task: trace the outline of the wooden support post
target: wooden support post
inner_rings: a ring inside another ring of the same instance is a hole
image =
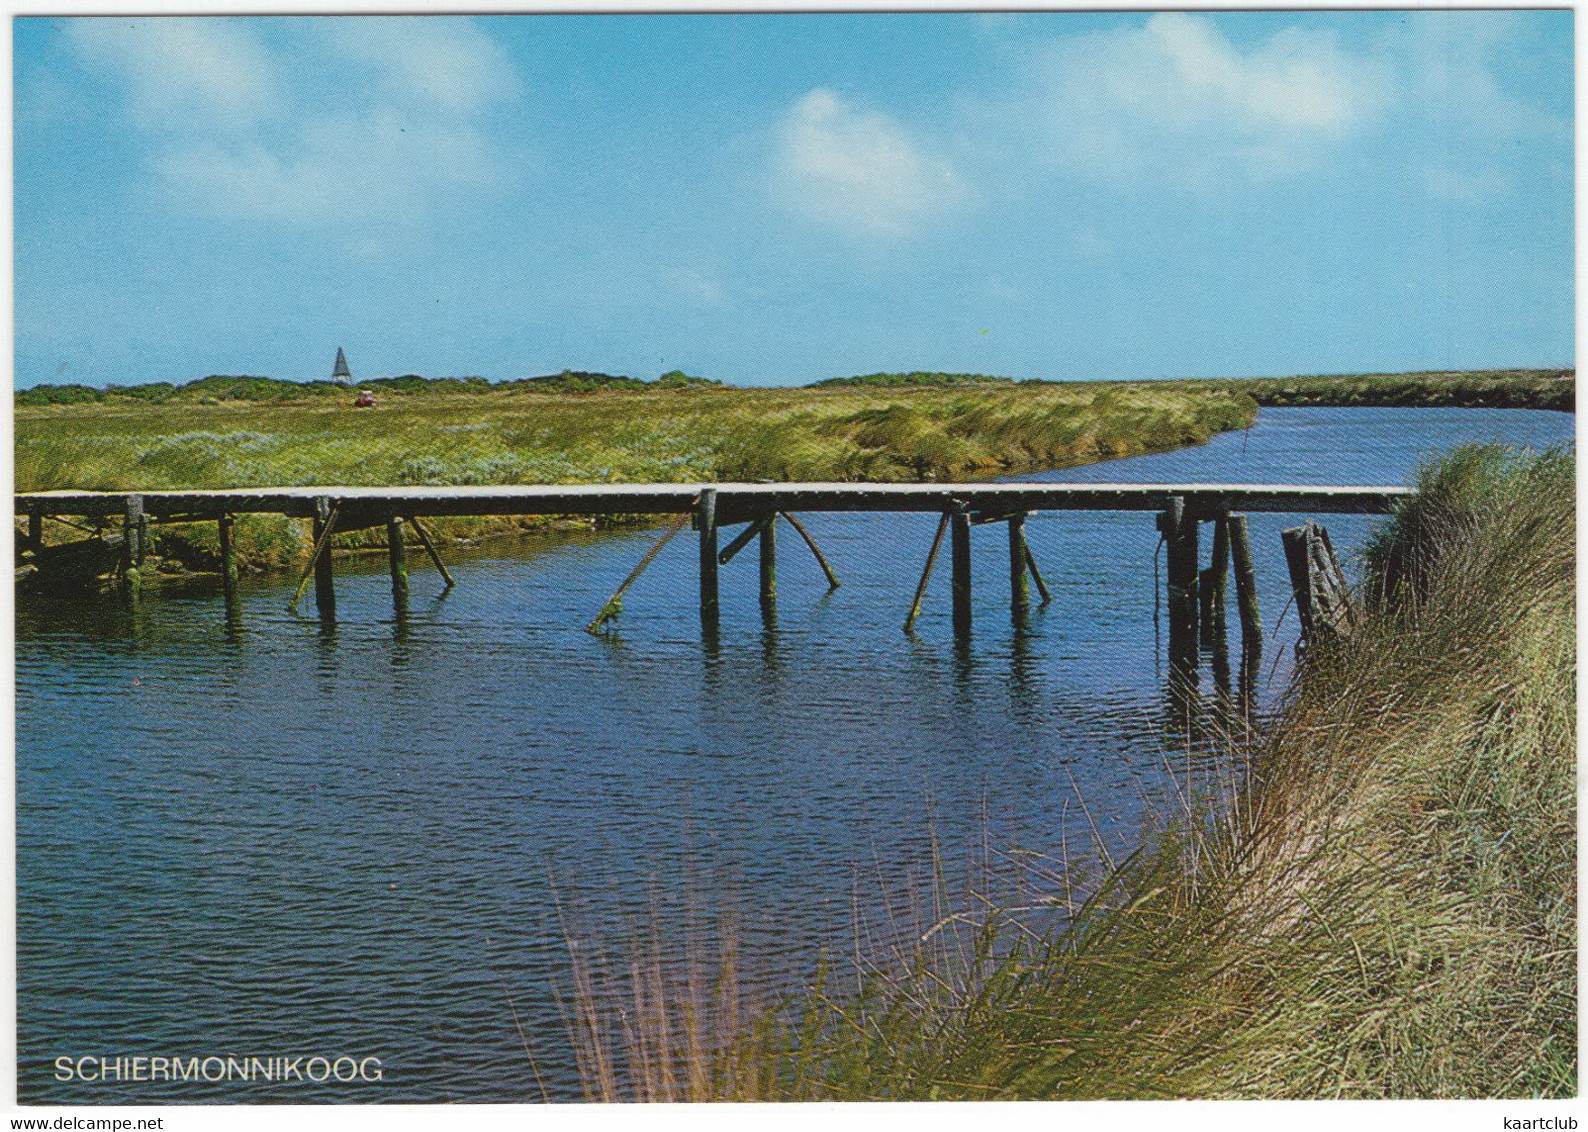
[[[719,565],[725,566],[746,546],[759,535],[767,523],[775,519],[775,514],[770,517],[765,517],[752,521],[722,549],[718,556]]]
[[[1169,626],[1169,656],[1172,676],[1195,678],[1197,667],[1198,633],[1198,524],[1195,516],[1186,513],[1183,499],[1175,496],[1170,510],[1163,512],[1159,520],[1167,545],[1167,607]]]
[[[1034,581],[1041,599],[1041,606],[1046,607],[1052,601],[1052,596],[1037,566],[1033,553],[1028,541],[1025,548],[1026,564],[1032,579]]]
[[[1234,569],[1239,615],[1241,624],[1243,655],[1261,655],[1263,634],[1256,581],[1246,515],[1231,515],[1228,520],[1229,542]]]
[[[140,565],[143,559],[141,547],[141,537],[145,527],[142,495],[132,494],[126,498],[123,521],[123,534],[121,591],[128,600],[136,602],[141,588]]]
[[[311,555],[288,606],[289,611],[295,611],[311,578],[316,575],[319,561],[322,555],[328,553],[328,548],[335,522],[337,507],[332,506],[328,520],[322,521],[317,514],[313,521]]]
[[[951,514],[951,553],[953,622],[956,633],[968,632],[972,623],[972,578],[970,532],[970,518],[968,512],[961,507]]]
[[[770,515],[761,528],[759,536],[759,599],[763,611],[768,611],[774,607],[776,602],[776,532],[777,514]]]
[[[395,613],[400,618],[407,616],[409,604],[409,579],[405,556],[404,535],[404,522],[400,516],[393,515],[388,518],[387,527],[388,554],[392,593]]]
[[[1213,647],[1224,638],[1227,623],[1225,599],[1227,584],[1229,549],[1228,516],[1215,516],[1210,565],[1200,574],[1199,589],[1202,643],[1204,647]]]
[[[1304,526],[1282,531],[1283,546],[1300,625],[1301,640],[1305,641],[1311,638],[1314,629],[1313,620],[1310,539],[1308,529]]]
[[[604,605],[593,620],[585,628],[586,632],[598,635],[605,622],[621,612],[623,595],[651,563],[663,548],[690,520],[690,515],[686,513],[679,517],[647,552]]]
[[[811,534],[792,512],[779,512],[801,536],[820,566],[829,585],[830,590],[838,588],[840,583],[827,560]]]
[[[234,536],[235,520],[232,515],[223,515],[218,522],[218,538],[222,569],[223,590],[227,601],[234,600],[237,595],[237,589],[239,574],[236,557]]]
[[[1028,549],[1025,536],[1025,514],[1016,512],[1007,519],[1011,594],[1011,614],[1017,618],[1028,610],[1030,602],[1030,591],[1027,570]]]
[[[929,553],[908,614],[904,626],[904,633],[911,632],[914,624],[919,615],[926,590],[945,534],[950,524],[950,514],[944,513],[940,519]]]
[[[325,496],[315,499],[314,540],[318,550],[313,564],[315,580],[315,593],[317,610],[323,620],[335,620],[336,602],[331,549],[330,545],[334,531],[335,514],[330,499]]]
[[[415,515],[408,515],[407,520],[408,524],[412,526],[428,556],[444,581],[444,593],[454,587],[454,580],[441,559],[437,550],[427,531]]]
[[[702,622],[713,627],[719,619],[718,558],[716,511],[716,489],[707,488],[702,490],[696,506],[696,523],[699,534],[699,605]]]
[[[25,549],[29,549],[37,553],[43,548],[43,515],[36,511],[28,513],[27,520],[27,541]]]

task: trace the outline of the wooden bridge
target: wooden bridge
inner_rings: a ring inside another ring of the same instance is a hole
[[[1199,628],[1222,624],[1225,578],[1233,565],[1245,653],[1260,654],[1262,632],[1245,517],[1246,513],[1386,514],[1411,491],[1403,487],[1192,484],[962,483],[958,484],[764,483],[442,487],[303,487],[197,491],[104,492],[64,491],[17,494],[15,512],[28,518],[24,549],[42,550],[44,521],[90,520],[95,531],[118,526],[122,591],[136,598],[149,523],[217,522],[226,593],[235,597],[237,570],[232,533],[237,514],[264,513],[310,520],[314,547],[297,594],[314,576],[318,613],[335,619],[335,587],[329,546],[334,532],[386,525],[394,603],[400,616],[407,611],[408,589],[404,527],[410,525],[450,586],[452,581],[420,519],[445,516],[673,514],[676,520],[587,627],[594,633],[617,612],[623,593],[666,542],[691,521],[699,537],[699,608],[704,625],[714,630],[718,619],[718,570],[752,540],[759,543],[761,601],[767,608],[776,600],[776,533],[780,518],[794,526],[815,554],[833,587],[839,581],[797,512],[888,512],[937,514],[940,520],[904,628],[913,627],[945,533],[950,535],[954,626],[961,632],[970,626],[972,590],[970,535],[973,526],[1002,522],[1008,531],[1011,610],[1018,614],[1029,606],[1033,581],[1045,605],[1050,595],[1024,535],[1026,515],[1046,511],[1153,512],[1167,548],[1167,602],[1170,660],[1195,667]],[[1286,553],[1305,628],[1339,583],[1326,535],[1311,522],[1286,534]],[[1199,526],[1213,524],[1211,563],[1199,566]],[[742,524],[745,528],[719,550],[719,529]]]

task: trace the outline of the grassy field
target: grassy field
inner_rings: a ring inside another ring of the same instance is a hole
[[[1221,390],[1184,391],[1089,384],[975,388],[738,390],[695,388],[565,394],[508,392],[395,396],[373,410],[352,410],[344,399],[318,397],[292,403],[109,400],[77,404],[18,407],[15,416],[17,490],[211,488],[278,485],[447,485],[780,480],[950,480],[1024,469],[1057,467],[1202,443],[1219,431],[1251,425],[1257,405],[1242,394]],[[239,549],[252,563],[281,565],[303,553],[300,533],[284,521],[250,517],[239,525]],[[212,533],[167,528],[166,549],[203,558]],[[478,535],[490,524],[467,522],[444,525],[453,534]]]
[[[1570,1097],[1577,1091],[1575,766],[1574,465],[1568,456],[1514,457],[1492,448],[1459,452],[1422,476],[1420,495],[1368,549],[1370,612],[1352,640],[1313,652],[1302,681],[1252,761],[1250,777],[1213,817],[1188,805],[1140,853],[1110,869],[1065,926],[1036,940],[984,905],[963,907],[957,921],[982,925],[949,944],[946,932],[853,980],[825,975],[791,1005],[754,1009],[730,961],[717,981],[678,973],[676,960],[636,947],[613,985],[634,988],[622,1009],[596,1001],[588,961],[577,977],[571,1025],[592,1099],[804,1099]],[[942,909],[925,908],[918,922],[949,922]]]

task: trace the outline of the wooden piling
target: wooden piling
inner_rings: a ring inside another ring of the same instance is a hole
[[[904,633],[910,633],[919,615],[930,578],[945,534],[950,524],[950,514],[944,513],[940,519],[908,614],[904,626]]]
[[[1220,515],[1213,519],[1213,536],[1210,565],[1200,574],[1199,590],[1202,646],[1211,648],[1224,638],[1227,622],[1225,598],[1226,594],[1229,557],[1229,539],[1228,516]]]
[[[444,593],[454,587],[454,580],[441,558],[428,532],[415,515],[408,515],[407,521],[419,538],[422,546],[443,580],[444,584]]]
[[[742,549],[759,536],[768,522],[775,520],[775,514],[770,517],[764,517],[751,522],[721,550],[718,556],[719,566],[726,566]]]
[[[43,548],[43,516],[41,512],[33,511],[27,514],[27,539],[26,548],[37,553]]]
[[[759,600],[763,611],[768,611],[776,604],[776,531],[777,515],[770,515],[762,526],[759,535]]]
[[[136,601],[141,588],[141,578],[139,568],[143,558],[141,539],[145,526],[142,495],[130,494],[125,501],[123,520],[123,531],[121,592],[129,600]]]
[[[407,616],[410,593],[404,542],[404,522],[402,517],[394,515],[388,518],[387,525],[388,556],[394,611],[399,618]]]
[[[325,620],[335,620],[336,602],[331,549],[330,545],[334,529],[335,516],[330,499],[325,496],[315,499],[314,540],[318,550],[313,564],[314,568],[316,606],[321,618]]]
[[[701,491],[695,510],[697,527],[699,534],[699,609],[702,622],[715,625],[720,615],[718,580],[718,536],[716,518],[716,489],[706,488]]]
[[[972,578],[970,532],[970,516],[964,508],[953,511],[950,518],[952,583],[952,618],[956,633],[968,632],[972,623]]]
[[[1187,513],[1182,499],[1176,497],[1171,502],[1171,507],[1160,515],[1160,528],[1164,533],[1167,549],[1167,608],[1169,627],[1169,654],[1172,673],[1193,678],[1197,669],[1198,623],[1198,524],[1195,515]]]
[[[1243,655],[1261,655],[1263,633],[1255,574],[1246,515],[1229,515],[1228,520],[1228,538],[1234,570],[1239,616],[1241,625]]]
[[[1017,617],[1028,610],[1030,602],[1030,590],[1027,570],[1028,550],[1025,534],[1025,513],[1010,515],[1007,521],[1011,594],[1011,614]]]
[[[811,534],[795,515],[786,511],[779,512],[801,536],[820,566],[829,585],[830,590],[838,588],[840,583],[833,570]]]
[[[1046,583],[1038,568],[1034,555],[1030,548],[1029,541],[1027,541],[1025,547],[1026,564],[1032,579],[1036,586],[1041,599],[1040,603],[1043,608],[1051,603],[1052,596]]]
[[[218,521],[218,539],[222,570],[223,591],[228,601],[236,599],[239,574],[235,548],[235,518],[230,515],[223,515]]]
[[[1298,615],[1302,640],[1308,640],[1313,634],[1313,619],[1310,550],[1310,541],[1307,529],[1303,526],[1282,531],[1282,542],[1293,593],[1293,598]]]
[[[621,612],[623,595],[645,570],[665,546],[691,519],[688,513],[679,516],[650,549],[620,585],[590,623],[585,627],[585,631],[597,636],[605,622]]]

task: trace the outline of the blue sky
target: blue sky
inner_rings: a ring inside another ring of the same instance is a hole
[[[1567,365],[1573,357],[1571,12],[907,14],[17,20],[14,27],[16,382],[130,383],[242,372],[297,379],[329,376],[336,346],[345,346],[354,374],[526,376],[574,368],[653,377],[674,367],[739,384],[787,384],[882,370],[930,369],[1069,379]]]

